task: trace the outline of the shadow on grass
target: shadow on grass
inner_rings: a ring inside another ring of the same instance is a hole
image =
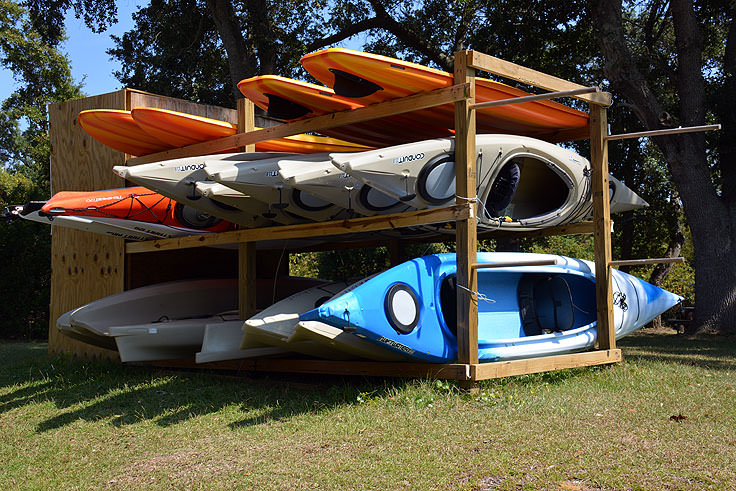
[[[715,370],[736,370],[736,336],[724,336],[706,335],[695,337],[666,333],[652,332],[645,330],[619,340],[618,344],[623,350],[626,358],[677,364],[698,366],[703,368]]]
[[[0,371],[0,414],[26,405],[52,403],[54,416],[40,423],[36,430],[42,432],[59,428],[78,420],[91,421],[105,421],[117,427],[149,420],[161,426],[168,426],[233,406],[248,417],[230,425],[234,428],[261,424],[305,413],[314,413],[340,405],[356,403],[361,393],[370,392],[378,397],[412,382],[405,380],[390,380],[349,377],[306,375],[269,375],[261,374],[230,376],[205,372],[172,371],[143,367],[131,367],[112,362],[80,360],[46,355],[46,345],[20,343],[0,344],[0,359],[12,360],[8,370]]]
[[[254,374],[231,376],[206,372],[169,371],[145,367],[130,367],[107,361],[89,361],[46,355],[46,344],[0,343],[0,357],[5,364],[0,374],[0,414],[32,404],[52,404],[54,409],[46,413],[55,415],[37,424],[37,431],[42,432],[63,427],[78,420],[101,421],[117,426],[121,426],[146,421],[165,427],[231,407],[246,417],[229,424],[232,429],[262,424],[306,413],[315,414],[337,406],[357,403],[362,395],[368,393],[373,397],[382,397],[394,394],[415,382],[403,379],[375,379],[318,375]],[[629,359],[681,365],[695,365],[709,369],[736,370],[736,337],[708,337],[693,339],[674,335],[645,332],[622,339],[620,343]],[[528,376],[528,383],[559,382],[577,375],[588,368],[517,377],[512,383],[524,382]],[[503,385],[511,378],[488,383]]]

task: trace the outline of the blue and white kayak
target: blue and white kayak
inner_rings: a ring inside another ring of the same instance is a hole
[[[593,262],[553,255],[516,253],[477,253],[477,263],[517,263],[555,260],[553,265],[508,266],[478,270],[478,320],[479,358],[483,361],[497,361],[576,352],[592,348],[597,337],[595,275]],[[318,321],[353,332],[359,336],[420,360],[434,362],[452,362],[457,359],[456,316],[456,254],[449,253],[426,256],[411,260],[388,270],[300,316],[301,321]],[[612,269],[615,337],[620,338],[645,325],[657,316],[680,302],[682,298],[625,273]]]

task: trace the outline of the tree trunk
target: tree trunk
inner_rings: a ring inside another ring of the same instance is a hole
[[[660,137],[653,139],[664,155],[681,198],[692,233],[695,256],[696,296],[696,316],[691,331],[713,330],[730,331],[736,329],[736,230],[734,223],[736,203],[725,196],[719,196],[712,181],[706,155],[705,138],[702,132]],[[647,84],[626,44],[622,23],[621,0],[595,0],[592,4],[592,12],[597,26],[596,35],[605,63],[605,72],[615,92],[624,96],[636,109],[636,113],[646,129],[658,129],[663,111],[661,105]],[[673,0],[671,4],[676,37],[677,59],[677,85],[679,92],[681,125],[703,125],[705,116],[705,92],[702,74],[702,38],[690,0]],[[731,183],[723,182],[725,188]]]
[[[221,38],[222,43],[226,51],[231,79],[233,95],[235,100],[242,97],[237,86],[238,82],[254,74],[255,60],[249,51],[242,33],[241,27],[235,14],[230,0],[207,0],[207,4]]]

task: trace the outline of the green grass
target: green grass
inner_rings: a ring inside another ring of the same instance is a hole
[[[128,489],[153,488],[328,489],[434,489],[445,490],[526,489],[732,489],[736,487],[736,338],[691,339],[669,333],[643,333],[621,340],[626,360],[619,365],[570,370],[484,382],[478,395],[469,395],[448,382],[280,375],[223,376],[205,373],[174,372],[47,356],[45,344],[0,344],[0,463],[0,488]]]

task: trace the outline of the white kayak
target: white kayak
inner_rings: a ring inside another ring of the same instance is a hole
[[[242,162],[231,161],[226,164],[207,161],[205,169],[209,178],[215,181],[268,204],[269,209],[275,209],[301,216],[314,221],[326,221],[339,217],[346,218],[346,211],[330,202],[308,193],[294,188],[283,182],[279,176],[278,162],[285,157],[279,157],[270,159]],[[327,154],[311,154],[297,157],[300,162],[320,162],[328,159]]]
[[[206,325],[200,351],[196,353],[195,360],[197,364],[231,360],[262,357],[282,355],[288,353],[286,350],[271,346],[254,347],[241,350],[240,345],[243,335],[242,327],[243,323],[242,319]]]
[[[329,160],[314,162],[306,162],[296,159],[283,159],[278,162],[279,176],[285,184],[323,199],[349,211],[365,216],[392,213],[397,213],[410,210],[410,206],[365,184],[360,180],[340,170]]]
[[[274,153],[262,152],[222,154],[184,158],[133,166],[114,166],[113,171],[121,177],[196,209],[248,228],[266,226],[271,222],[262,215],[267,212],[267,207],[260,201],[253,199],[247,209],[243,206],[239,209],[203,196],[195,191],[197,182],[209,180],[204,170],[206,160],[214,166],[216,162],[245,161],[273,157]]]
[[[227,186],[213,181],[197,181],[195,186],[197,193],[215,201],[234,208],[246,211],[254,209],[253,198]],[[269,209],[267,205],[263,204],[261,214],[263,217],[284,225],[303,223],[307,221],[301,217],[296,216],[277,209]]]
[[[336,282],[311,288],[297,293],[278,302],[245,321],[243,328],[244,333],[240,347],[244,349],[269,345],[315,357],[338,360],[343,359],[351,359],[351,355],[329,346],[310,340],[297,340],[290,342],[301,314],[314,308],[341,291],[349,285],[345,282]]]
[[[483,206],[479,212],[482,227],[512,230],[530,230],[579,221],[590,215],[592,209],[590,167],[589,161],[572,151],[550,143],[528,137],[495,135],[477,135],[477,197]],[[456,200],[454,149],[454,139],[435,139],[364,152],[330,154],[333,164],[341,170],[369,185],[418,209],[422,209],[452,204]],[[616,179],[612,188],[612,212],[643,207],[647,203]]]

